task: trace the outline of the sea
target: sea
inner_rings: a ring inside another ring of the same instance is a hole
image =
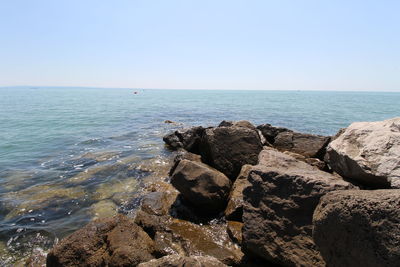
[[[223,120],[247,120],[256,125],[267,123],[288,128],[302,132],[325,135],[333,135],[340,129],[356,121],[377,121],[400,116],[400,93],[390,92],[279,91],[223,90],[178,90],[87,88],[12,87],[0,89],[0,266],[10,266],[22,262],[31,255],[44,254],[61,239],[94,219],[111,216],[117,213],[131,214],[140,203],[141,193],[147,182],[165,178],[171,163],[171,153],[161,140],[164,135],[177,129],[198,125],[209,126],[217,125]],[[164,123],[167,119],[174,123]]]

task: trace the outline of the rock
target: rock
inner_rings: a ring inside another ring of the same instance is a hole
[[[257,131],[243,127],[230,126],[232,127],[224,127],[210,128],[205,130],[201,143],[200,151],[204,162],[222,172],[232,180],[236,179],[243,165],[248,164],[252,165],[257,164],[259,152],[262,150],[262,145],[259,137]]]
[[[359,190],[339,191],[326,194],[320,201],[320,203],[314,213],[314,217],[313,221],[314,225],[313,235],[315,242],[328,266],[336,267],[357,266],[371,267],[388,266],[398,266],[400,261],[400,215],[399,211],[400,203],[400,190],[393,189],[391,190]]]
[[[279,133],[284,132],[292,132],[289,129],[281,127],[276,127],[272,126],[269,124],[263,124],[258,126],[257,125],[257,129],[261,131],[262,134],[269,143],[272,144],[275,142],[275,138]]]
[[[388,120],[375,122],[357,122],[352,124],[339,135],[334,141],[330,143],[327,149],[329,164],[332,169],[344,177],[357,181],[365,185],[377,188],[385,188],[389,187],[396,188],[400,188],[400,117]]]
[[[201,162],[201,156],[197,154],[192,153],[184,150],[180,150],[176,155],[174,158],[174,163],[169,172],[169,176],[171,176],[176,168],[180,161],[184,159],[192,161]]]
[[[173,267],[223,267],[227,266],[216,259],[212,257],[208,256],[195,256],[187,257],[175,254],[173,255],[165,256],[161,258],[152,260],[148,262],[139,264],[138,267],[166,267],[164,266]]]
[[[322,196],[330,191],[350,189],[355,187],[341,179],[273,149],[265,149],[260,153],[259,164],[251,170],[248,178],[251,185],[244,190],[243,237],[243,246],[248,252],[272,262],[286,266],[324,266],[325,264],[312,239],[312,218],[314,210]]]
[[[224,209],[226,205],[228,196],[231,186],[231,182],[225,175],[203,163],[186,160],[182,160],[176,168],[171,178],[172,185],[182,194],[185,199],[202,210],[208,213],[212,213],[220,211]]]
[[[173,124],[176,122],[169,120],[165,120],[164,123],[169,124]]]
[[[154,250],[154,243],[148,235],[138,226],[125,216],[121,215],[111,218],[96,220],[64,239],[50,251],[47,257],[47,266],[135,266],[140,263],[148,261],[153,258],[152,254]]]
[[[255,130],[257,129],[253,124],[248,121],[244,120],[238,121],[227,121],[223,120],[218,126],[219,127],[232,127],[230,126],[240,127],[249,128],[247,129]]]
[[[316,158],[323,159],[325,153],[325,149],[330,140],[330,137],[317,135],[299,133],[290,131],[286,131],[278,134],[275,138],[274,147],[282,151],[288,151],[300,154],[308,158]]]
[[[242,242],[242,230],[243,224],[242,222],[232,221],[228,221],[227,224],[227,232],[232,241],[236,243],[241,244]]]
[[[192,152],[198,154],[201,137],[204,131],[204,128],[200,126],[196,127],[194,127],[187,129],[178,130],[174,132],[163,137],[163,141],[173,149],[175,150],[181,148],[182,148],[190,152]]]
[[[243,213],[243,189],[250,185],[247,178],[250,171],[252,167],[251,165],[243,165],[240,173],[238,177],[235,181],[230,192],[227,206],[225,210],[225,216],[228,220],[232,220],[241,222]]]
[[[293,152],[287,151],[283,151],[284,154],[294,157],[296,159],[307,163],[318,168],[319,169],[324,171],[328,171],[329,170],[325,162],[317,158],[307,158],[304,156]]]
[[[176,191],[168,191],[164,192],[152,192],[145,195],[142,200],[141,205],[141,209],[150,214],[159,215],[165,215],[169,214],[169,211],[172,205],[175,201],[178,194],[178,192]]]

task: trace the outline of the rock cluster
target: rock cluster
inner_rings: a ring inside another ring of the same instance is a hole
[[[399,193],[397,189],[400,183],[400,118],[380,122],[364,123],[354,123],[333,137],[300,133],[284,128],[264,124],[256,127],[247,121],[223,121],[216,127],[204,128],[200,126],[176,131],[163,138],[169,148],[176,150],[174,164],[171,169],[169,182],[160,182],[147,187],[149,192],[144,196],[134,218],[129,218],[124,215],[95,221],[61,241],[47,256],[47,265],[55,266],[225,266],[396,266],[400,260],[400,232]],[[378,188],[383,190],[364,190]]]

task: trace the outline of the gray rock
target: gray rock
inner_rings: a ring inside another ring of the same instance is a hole
[[[182,148],[190,152],[197,153],[198,154],[201,137],[204,131],[204,127],[198,126],[200,127],[194,127],[187,129],[177,130],[174,132],[163,137],[163,141],[171,148],[175,150]]]
[[[396,188],[400,188],[400,117],[388,120],[375,122],[357,122],[352,124],[346,129],[333,141],[329,145],[327,149],[329,165],[335,171],[344,177],[351,179],[368,186],[379,188],[385,188],[389,187]]]
[[[394,266],[399,266],[400,260],[400,215],[399,211],[400,203],[400,190],[355,190],[331,192],[322,197],[318,206],[314,214],[314,226],[313,235],[315,242],[328,266],[337,267],[344,267],[361,266],[365,267]]]
[[[238,177],[235,181],[230,192],[227,206],[225,210],[225,216],[228,220],[232,220],[241,222],[243,213],[243,191],[246,187],[250,185],[248,178],[249,173],[252,167],[251,165],[243,165],[240,173]]]
[[[222,173],[214,169],[203,163],[186,160],[181,160],[174,172],[171,178],[172,185],[182,194],[185,199],[203,211],[210,213],[218,212],[224,209],[226,205],[228,196],[231,188],[231,181]]]
[[[288,151],[300,154],[308,158],[316,158],[323,159],[325,155],[325,150],[330,140],[330,137],[317,135],[299,133],[290,131],[286,131],[278,134],[275,138],[274,147],[282,151]]]
[[[322,196],[331,191],[350,189],[355,187],[332,174],[321,171],[317,168],[270,148],[266,148],[260,154],[259,164],[252,169],[249,175],[250,186],[244,190],[243,237],[243,245],[247,251],[272,262],[286,266],[324,266],[325,264],[312,239],[312,218],[314,210]]]
[[[165,256],[161,258],[152,260],[148,262],[139,264],[138,267],[223,267],[227,266],[216,259],[216,258],[208,256],[195,256],[187,257],[180,255],[173,255]]]
[[[275,127],[270,125],[272,124],[264,124],[257,126],[257,129],[261,131],[262,134],[268,142],[268,143],[272,144],[275,142],[275,138],[279,133],[284,132],[291,132],[291,130],[281,127]]]
[[[258,156],[259,153],[262,149],[261,141],[258,135],[257,131],[244,127],[230,126],[232,127],[219,127],[206,129],[203,136],[200,148],[203,161],[222,172],[233,180],[237,177],[243,165],[248,164],[252,165],[257,164]]]

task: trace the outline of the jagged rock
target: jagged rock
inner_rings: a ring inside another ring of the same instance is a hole
[[[389,187],[396,188],[400,188],[400,117],[388,120],[375,122],[357,122],[352,124],[339,135],[334,141],[330,143],[327,149],[329,164],[332,169],[344,177],[357,181],[365,185],[378,188],[385,188]]]
[[[211,213],[217,212],[223,210],[225,207],[227,202],[227,198],[231,188],[231,181],[222,173],[214,169],[203,163],[186,160],[182,160],[176,168],[171,178],[172,185],[182,194],[185,199],[202,210]]]
[[[317,135],[299,133],[290,131],[286,131],[278,134],[275,138],[274,147],[282,151],[288,151],[303,155],[308,158],[318,158],[323,159],[325,152],[326,147],[330,141],[330,137]]]
[[[218,126],[219,127],[229,127],[233,126],[240,127],[248,128],[252,130],[256,130],[257,129],[253,124],[248,121],[244,120],[238,121],[227,121],[223,120]]]
[[[194,127],[187,129],[177,130],[174,132],[163,137],[163,141],[173,149],[176,150],[180,148],[182,148],[190,152],[197,153],[198,154],[201,137],[204,131],[204,128],[200,126],[196,127]]]
[[[307,158],[304,156],[293,152],[287,151],[283,151],[284,154],[291,156],[298,160],[305,162],[311,165],[316,167],[321,170],[326,171],[328,170],[328,168],[325,162],[317,158]]]
[[[90,223],[81,229],[75,232],[63,240],[51,250],[47,257],[47,266],[134,266],[142,262],[148,261],[154,258],[152,254],[154,251],[154,242],[145,232],[130,219],[123,215],[119,215],[111,218],[97,220]]]
[[[257,129],[261,131],[262,134],[265,138],[268,143],[272,144],[275,142],[275,138],[279,133],[284,132],[292,132],[289,129],[281,127],[276,127],[272,126],[269,124],[264,124],[257,126]]]
[[[240,244],[242,243],[242,230],[243,224],[242,222],[232,221],[228,221],[227,224],[227,232],[232,241],[237,243]]]
[[[358,190],[340,191],[329,193],[322,198],[314,214],[314,226],[313,235],[315,242],[328,266],[337,267],[343,267],[362,266],[366,267],[393,266],[398,266],[400,261],[400,215],[399,211],[400,203],[400,190],[391,189],[393,190]]]
[[[258,156],[259,152],[262,150],[262,146],[260,138],[258,135],[257,131],[244,127],[230,126],[232,127],[224,127],[210,128],[205,130],[201,143],[200,150],[203,161],[220,171],[233,180],[237,177],[243,165],[248,164],[252,165],[257,164]]]
[[[270,148],[264,150],[260,153],[259,164],[252,169],[249,175],[250,186],[244,190],[243,239],[243,247],[249,252],[272,262],[286,266],[324,266],[325,264],[312,239],[312,218],[314,210],[322,196],[330,191],[350,189],[355,187],[332,174],[321,171],[317,168]]]
[[[187,257],[175,254],[176,255],[165,256],[161,258],[152,260],[148,262],[139,264],[138,267],[167,267],[165,266],[172,267],[223,267],[227,266],[216,259],[216,258],[208,256],[195,256]]]
[[[225,216],[228,220],[232,220],[241,222],[243,213],[243,189],[250,185],[247,178],[250,171],[252,167],[251,165],[243,165],[240,173],[234,183],[230,192],[227,206],[225,210]]]
[[[176,155],[174,158],[174,163],[169,172],[170,177],[171,176],[176,168],[180,161],[184,159],[192,161],[201,162],[201,156],[197,154],[192,153],[184,150],[180,150]]]

